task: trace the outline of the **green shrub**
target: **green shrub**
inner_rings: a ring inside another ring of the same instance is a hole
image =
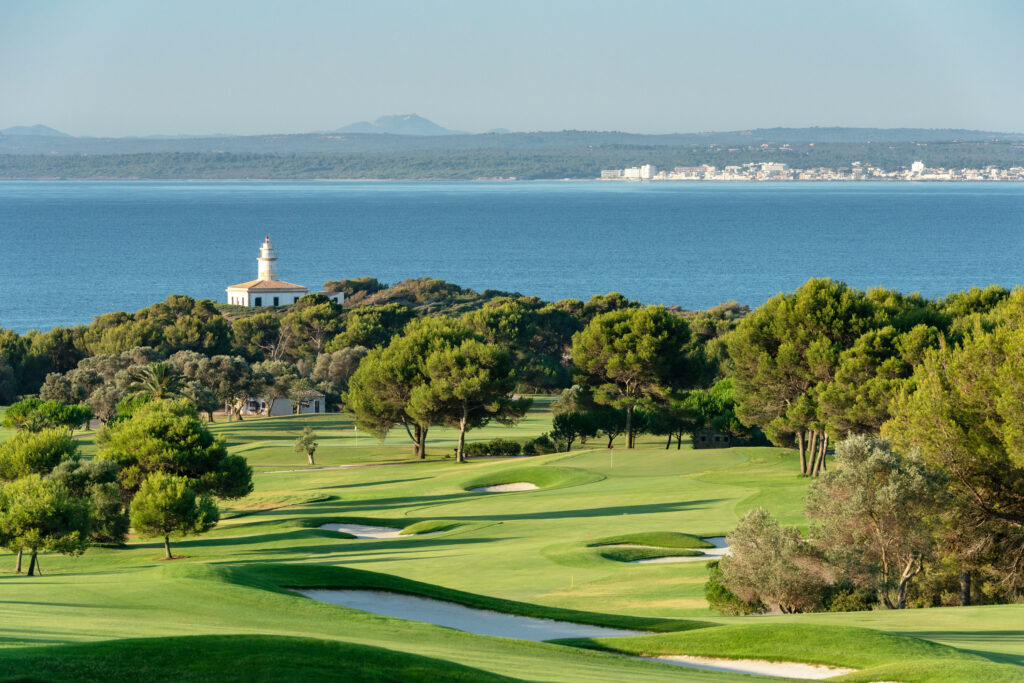
[[[876,596],[869,591],[858,590],[850,586],[840,588],[825,599],[825,610],[831,612],[843,612],[870,611],[878,601]]]
[[[557,447],[546,433],[527,442],[522,448],[522,455],[542,455],[557,452]]]
[[[489,442],[474,442],[466,444],[465,451],[467,457],[514,457],[520,455],[522,447],[518,442],[507,439],[496,438]]]
[[[521,451],[521,446],[518,442],[508,439],[502,439],[498,438],[491,441],[489,445],[490,455],[496,457],[515,457],[520,455]]]
[[[489,455],[489,444],[482,442],[472,442],[465,445],[464,450],[466,457],[485,457]]]
[[[721,614],[729,616],[738,616],[766,612],[766,607],[762,602],[752,603],[742,600],[728,589],[722,582],[722,572],[719,566],[719,561],[708,563],[709,577],[705,584],[705,596],[710,606]]]

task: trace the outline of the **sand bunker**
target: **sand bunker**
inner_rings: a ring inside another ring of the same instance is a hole
[[[707,561],[719,558],[726,554],[728,554],[729,550],[724,537],[709,537],[702,539],[713,544],[714,548],[693,549],[700,550],[703,554],[699,556],[670,556],[636,560],[629,563],[637,564],[647,564]]]
[[[495,485],[480,487],[469,489],[472,492],[483,492],[490,493],[535,490],[539,488],[537,485],[527,482],[516,482],[512,483]]]
[[[334,531],[346,533],[361,539],[375,539],[398,538],[402,529],[397,528],[345,523],[330,523],[322,525],[318,528]]]
[[[819,680],[856,672],[856,669],[790,662],[775,662],[764,660],[715,658],[680,655],[644,658],[680,666],[708,670],[743,673],[801,679]]]
[[[298,593],[319,601],[386,616],[429,623],[476,634],[536,641],[575,637],[609,637],[643,635],[643,632],[617,629],[528,617],[472,608],[450,602],[385,591],[338,589],[292,589]]]

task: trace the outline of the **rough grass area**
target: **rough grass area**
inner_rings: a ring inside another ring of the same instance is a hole
[[[537,466],[515,467],[504,469],[499,471],[477,476],[462,482],[461,487],[466,490],[483,487],[522,482],[531,483],[541,489],[562,488],[587,484],[599,481],[604,478],[586,470],[549,465],[541,467]]]
[[[667,548],[645,548],[604,546],[599,549],[599,554],[606,559],[621,562],[632,562],[640,560],[668,557],[686,557],[703,555],[699,551],[680,548],[675,549]]]
[[[654,531],[618,535],[598,539],[588,544],[589,547],[595,547],[615,545],[634,545],[651,546],[661,548],[689,548],[693,549],[708,548],[714,548],[712,544],[695,535],[669,531]]]
[[[517,680],[445,661],[382,648],[343,642],[306,638],[242,635],[216,636],[217,635],[132,639],[41,648],[26,648],[3,652],[1,681],[142,681],[248,683],[255,679],[270,681],[317,681],[386,682],[431,681],[500,682]]]
[[[430,533],[435,533],[452,530],[464,525],[462,523],[445,520],[425,520],[409,525],[401,530],[400,535],[412,535]]]
[[[973,662],[985,662],[983,658],[954,648],[908,636],[854,627],[767,623],[729,625],[682,632],[623,638],[569,639],[557,641],[563,644],[645,656],[676,655],[759,659],[839,666],[861,669],[911,660],[969,660]]]

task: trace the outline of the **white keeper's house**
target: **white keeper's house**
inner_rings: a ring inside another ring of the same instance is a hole
[[[276,265],[277,257],[268,235],[260,248],[258,259],[258,279],[227,287],[227,303],[246,307],[285,306],[296,302],[303,296],[309,294],[309,289],[303,286],[276,279]],[[339,304],[343,303],[344,297],[343,292],[329,292],[318,292]]]

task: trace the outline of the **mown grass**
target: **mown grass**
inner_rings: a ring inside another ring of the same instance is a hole
[[[461,523],[445,520],[426,520],[414,523],[402,529],[400,535],[410,535],[432,533],[437,533],[454,529],[465,526]]]
[[[466,490],[483,487],[515,483],[530,483],[542,489],[559,488],[582,485],[600,481],[603,477],[587,471],[579,469],[548,465],[543,467],[535,466],[523,466],[504,468],[468,479],[462,483],[462,487]]]
[[[694,549],[715,547],[712,544],[702,538],[683,533],[670,531],[656,531],[652,532],[641,532],[607,537],[598,539],[587,545],[593,547],[616,545],[641,545],[662,548],[687,548]]]
[[[726,625],[690,631],[637,637],[559,640],[564,644],[645,656],[680,655],[756,659],[842,666],[859,669],[911,659],[966,659],[974,661],[985,661],[980,657],[965,653],[957,649],[907,636],[854,627],[767,623]]]
[[[647,657],[682,655],[806,663],[854,668],[859,671],[834,679],[846,681],[901,681],[907,683],[930,681],[951,683],[969,680],[984,680],[996,683],[1019,681],[1024,678],[1019,667],[991,662],[980,656],[958,649],[908,636],[855,627],[765,623],[727,625],[688,631],[637,637],[558,640],[560,644]]]
[[[967,681],[983,681],[987,683],[1020,683],[1024,678],[1019,667],[985,661],[958,661],[911,660],[873,667],[832,679],[831,680],[861,683],[876,683],[880,681],[899,681],[903,683],[963,683]]]
[[[249,635],[195,636],[121,640],[40,648],[24,648],[3,652],[0,681],[141,681],[251,683],[256,671],[260,680],[307,682],[312,680],[349,681],[360,683],[422,681],[498,682],[518,680],[445,661],[372,646],[308,638]]]
[[[666,450],[660,439],[642,439],[635,450],[595,448],[593,443],[567,454],[457,464],[443,456],[456,437],[452,430],[431,430],[431,459],[411,462],[407,436],[395,432],[382,444],[364,435],[355,438],[345,415],[219,421],[212,429],[228,438],[230,450],[259,461],[253,496],[223,503],[224,520],[203,536],[171,539],[174,553],[187,559],[163,563],[159,543],[133,541],[124,548],[91,548],[81,557],[42,555],[42,578],[10,574],[14,556],[0,552],[0,673],[31,648],[134,638],[177,639],[186,636],[268,636],[360,645],[416,655],[512,678],[551,681],[740,680],[740,676],[682,669],[574,647],[489,638],[319,603],[288,592],[287,586],[375,588],[414,593],[488,609],[657,632],[674,638],[736,626],[861,626],[953,646],[1013,667],[1024,662],[1024,606],[1009,606],[730,618],[713,615],[704,599],[705,563],[635,564],[608,561],[594,544],[614,539],[679,553],[690,538],[724,535],[751,505],[765,505],[786,524],[803,524],[802,499],[808,480],[797,476],[796,455],[781,449]],[[342,521],[446,533],[376,540],[351,538],[316,527]],[[331,445],[316,460],[350,469],[311,469],[290,445],[307,422]],[[528,438],[550,428],[550,414],[536,410],[520,428],[490,427],[473,432],[474,438]],[[468,492],[469,487],[526,480],[542,488],[508,495]],[[919,680],[894,674],[869,680]],[[669,535],[635,543],[653,530]],[[862,652],[873,645],[856,640],[851,648]],[[736,629],[737,650],[749,638]],[[963,659],[943,659],[953,672]],[[988,676],[985,660],[969,660]],[[922,661],[908,651],[905,662]]]

